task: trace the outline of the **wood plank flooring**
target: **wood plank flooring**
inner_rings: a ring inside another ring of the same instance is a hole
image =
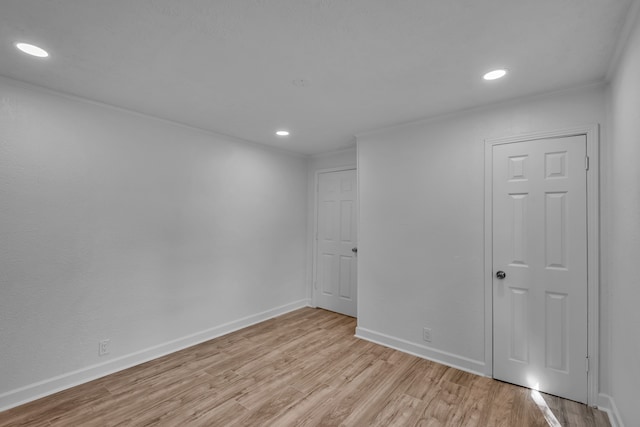
[[[368,426],[610,426],[605,413],[578,403],[543,394],[534,397],[531,390],[474,375],[354,338],[355,319],[319,309],[305,308],[129,369],[0,413],[0,426]]]

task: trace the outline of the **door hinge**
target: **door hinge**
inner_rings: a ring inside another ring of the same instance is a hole
[[[585,169],[588,170],[589,170],[589,158],[587,155],[585,158]]]
[[[586,372],[589,372],[589,357],[586,357],[585,360],[585,364]]]

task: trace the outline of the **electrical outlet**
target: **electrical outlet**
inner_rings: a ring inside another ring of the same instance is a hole
[[[425,327],[423,330],[423,337],[424,341],[429,342],[431,342],[432,338],[431,333],[431,329]]]
[[[103,356],[109,354],[110,352],[110,339],[105,339],[100,341],[99,342],[99,353],[98,351],[99,356]]]

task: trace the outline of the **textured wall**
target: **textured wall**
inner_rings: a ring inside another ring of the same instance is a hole
[[[607,184],[604,188],[607,198],[606,203],[602,207],[605,224],[606,238],[604,247],[606,263],[602,280],[608,284],[609,311],[610,321],[608,332],[610,336],[606,349],[610,358],[610,394],[614,399],[623,423],[627,426],[640,425],[640,407],[638,403],[638,389],[640,385],[640,340],[637,335],[640,328],[640,265],[638,261],[640,257],[640,169],[638,165],[640,157],[640,22],[636,17],[635,27],[629,38],[627,46],[612,80],[610,106],[611,144],[606,153],[609,158]]]
[[[0,394],[128,354],[305,298],[307,171],[306,159],[142,116],[28,87],[7,79],[0,81]],[[111,355],[98,358],[98,339],[111,338]]]

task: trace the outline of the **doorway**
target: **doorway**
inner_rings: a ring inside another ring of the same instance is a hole
[[[314,304],[318,307],[350,316],[356,317],[357,313],[357,186],[355,169],[318,172],[316,176],[316,206],[314,252],[314,277],[313,294]]]
[[[590,197],[598,197],[590,186],[593,182],[590,144],[588,131],[559,133],[489,141],[486,147],[486,250],[486,267],[485,284],[490,300],[490,323],[492,377],[583,403],[593,402],[594,368],[593,317],[597,315],[597,305],[594,313],[592,297],[598,282],[591,276],[593,257],[592,239],[593,221]]]

